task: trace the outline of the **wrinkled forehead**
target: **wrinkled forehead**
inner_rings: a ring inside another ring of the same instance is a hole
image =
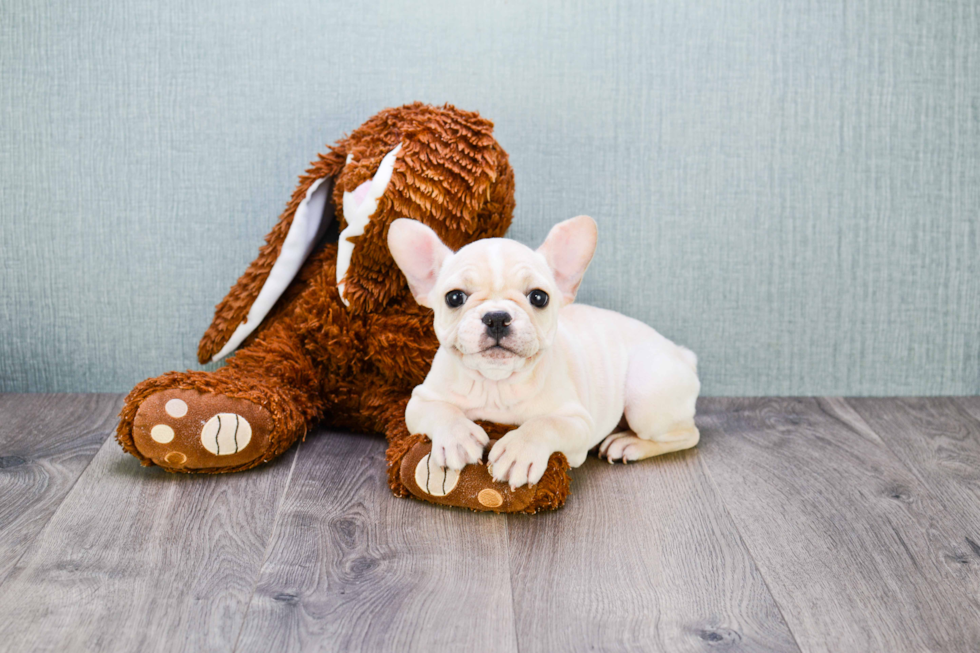
[[[551,282],[551,272],[543,256],[526,246],[513,240],[501,238],[490,238],[473,242],[463,247],[447,261],[440,275],[440,280],[447,284],[471,290],[477,288],[498,290],[528,285],[540,285]]]

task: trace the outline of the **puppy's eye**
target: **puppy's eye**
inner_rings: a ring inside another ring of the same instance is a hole
[[[451,290],[445,297],[446,304],[451,308],[456,308],[463,305],[467,299],[467,295],[461,290]]]
[[[539,308],[544,308],[549,303],[549,297],[547,293],[540,289],[536,289],[528,293],[527,297],[532,306]]]

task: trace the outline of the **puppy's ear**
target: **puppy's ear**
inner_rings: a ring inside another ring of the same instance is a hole
[[[420,222],[403,217],[392,222],[389,228],[387,243],[395,262],[405,275],[412,293],[418,303],[423,306],[431,307],[428,296],[435,284],[444,261],[452,254],[452,250],[445,246],[433,230]]]
[[[591,217],[582,215],[562,222],[553,227],[543,244],[536,251],[543,255],[553,272],[557,284],[563,295],[564,304],[568,304],[573,302],[585,272],[594,254],[597,241],[597,225]]]

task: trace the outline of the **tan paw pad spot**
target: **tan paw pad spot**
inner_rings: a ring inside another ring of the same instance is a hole
[[[432,496],[445,496],[455,488],[459,478],[459,472],[446,468],[442,468],[433,463],[429,465],[430,455],[426,455],[419,462],[415,471],[415,480],[420,489]]]
[[[165,460],[168,463],[174,465],[180,465],[184,464],[187,460],[186,455],[180,452],[171,452],[166,455]]]
[[[219,413],[207,421],[201,431],[201,442],[205,449],[215,455],[229,455],[237,453],[247,447],[251,439],[252,431],[251,426],[245,418],[235,413]]]
[[[174,439],[175,434],[174,430],[170,426],[163,424],[158,424],[153,426],[150,432],[151,438],[155,441],[162,444],[166,444],[170,442]]]
[[[480,504],[489,508],[495,508],[501,506],[503,503],[503,498],[500,493],[495,490],[487,488],[480,491],[477,498]]]
[[[165,406],[165,410],[168,415],[174,418],[180,418],[185,416],[188,411],[188,407],[186,403],[179,399],[170,399]]]

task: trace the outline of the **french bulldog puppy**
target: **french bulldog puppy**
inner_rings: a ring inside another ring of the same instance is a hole
[[[596,248],[597,228],[593,218],[581,216],[556,224],[537,251],[510,239],[493,238],[476,241],[453,253],[428,226],[414,220],[398,219],[389,227],[388,246],[419,304],[434,309],[434,325],[440,347],[424,383],[415,388],[406,410],[407,428],[431,438],[433,463],[456,470],[480,461],[489,436],[473,420],[513,424],[518,427],[496,442],[488,457],[493,478],[515,488],[540,481],[552,452],[563,452],[573,468],[583,464],[589,450],[600,444],[599,455],[623,463],[693,447],[700,438],[694,420],[696,399],[700,389],[695,355],[639,321],[608,310],[572,303]]]

